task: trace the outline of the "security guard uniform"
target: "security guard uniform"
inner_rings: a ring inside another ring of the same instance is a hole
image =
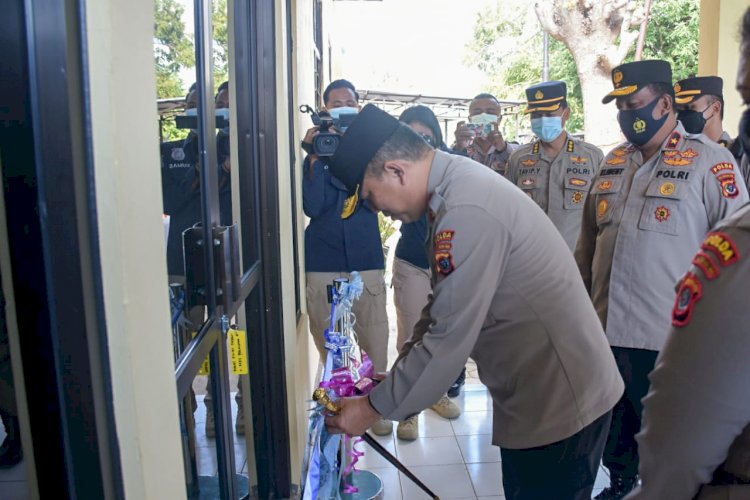
[[[567,137],[562,151],[554,159],[546,156],[540,139],[520,147],[510,157],[507,175],[508,179],[519,187],[545,211],[572,251],[579,235],[582,210],[586,197],[591,185],[591,180],[603,158],[603,153],[596,146],[574,138],[563,132]],[[560,108],[566,98],[566,88],[564,82],[545,82],[526,89],[528,104],[526,113],[554,111]]]
[[[672,328],[651,377],[651,389],[644,401],[643,431],[638,437],[642,486],[629,499],[637,500],[702,499],[731,499],[750,498],[750,399],[747,394],[750,383],[750,341],[747,334],[747,299],[745,294],[750,277],[750,206],[746,206],[715,227],[705,238],[680,284],[672,311]]]
[[[504,178],[466,158],[437,151],[432,162],[427,188],[431,222],[428,249],[432,265],[432,294],[422,316],[389,373],[369,394],[371,405],[388,419],[402,420],[432,405],[449,387],[470,356],[477,362],[480,376],[493,398],[493,443],[501,447],[506,497],[513,498],[520,477],[530,478],[528,467],[520,471],[522,461],[515,453],[532,455],[550,476],[532,487],[541,499],[560,494],[567,498],[590,498],[591,488],[580,486],[595,478],[611,409],[622,394],[623,385],[598,320],[578,274],[573,257],[549,219],[525,195]],[[400,124],[373,106],[366,106],[346,133],[330,166],[352,192],[357,192],[367,163]],[[549,467],[541,456],[553,451],[560,440],[575,439],[594,428],[602,432],[601,438],[570,446],[567,450],[578,458]]]
[[[164,214],[171,216],[167,244],[167,258],[168,274],[175,277],[184,275],[184,258],[182,244],[182,232],[200,220],[200,213],[199,192],[193,184],[192,179],[197,176],[196,170],[198,142],[193,134],[184,140],[169,141],[161,144],[161,163],[163,203]]]
[[[622,143],[607,155],[594,179],[584,210],[581,230],[575,254],[583,279],[601,320],[626,384],[626,395],[615,409],[611,434],[604,455],[604,464],[611,472],[612,489],[630,489],[637,476],[638,454],[634,436],[640,428],[641,400],[648,390],[648,375],[666,338],[670,319],[668,313],[676,284],[689,263],[695,249],[712,226],[748,201],[747,191],[741,184],[733,158],[727,151],[703,135],[687,134],[679,121],[653,156],[645,162],[640,149],[629,143]],[[665,61],[640,61],[619,66],[612,71],[615,89],[606,99],[632,94],[652,82],[671,83],[671,69]],[[636,121],[639,131],[649,125]]]

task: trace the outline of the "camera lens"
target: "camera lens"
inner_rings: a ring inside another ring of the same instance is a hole
[[[328,133],[322,133],[315,137],[313,144],[313,149],[318,156],[332,156],[338,147],[341,138],[336,134]]]

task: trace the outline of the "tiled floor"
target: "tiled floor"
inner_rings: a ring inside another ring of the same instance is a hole
[[[26,500],[29,498],[28,487],[26,480],[25,463],[23,461],[11,469],[0,469],[0,499],[5,500]],[[0,422],[0,443],[4,440],[6,435],[4,428]]]
[[[449,421],[441,418],[431,410],[427,410],[420,415],[420,437],[414,442],[399,441],[395,436],[395,424],[392,436],[376,437],[378,441],[397,456],[413,473],[442,499],[504,499],[499,448],[491,444],[491,400],[485,387],[479,384],[466,385],[459,397],[452,400],[462,407],[463,413],[457,420]],[[362,467],[375,473],[383,480],[385,500],[406,500],[430,498],[406,477],[365,444],[361,443],[357,446],[366,451],[359,463]],[[595,495],[608,484],[608,475],[601,468],[594,491]],[[540,470],[540,478],[544,475]]]

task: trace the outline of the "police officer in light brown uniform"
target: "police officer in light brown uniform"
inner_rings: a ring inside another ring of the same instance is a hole
[[[717,76],[702,76],[680,80],[674,86],[676,108],[678,112],[678,119],[689,134],[703,134],[727,149],[739,160],[733,139],[723,128],[724,103],[723,94],[723,79]]]
[[[651,388],[644,402],[643,430],[637,438],[641,454],[640,471],[643,485],[627,498],[636,500],[707,499],[750,499],[750,399],[747,394],[750,383],[750,339],[747,328],[748,318],[747,291],[750,280],[750,205],[746,205],[727,219],[720,222],[704,239],[679,285],[672,311],[672,329],[651,375]],[[746,9],[742,25],[742,55],[737,84],[746,105],[750,103],[750,9]],[[748,142],[750,131],[740,126],[740,141]]]
[[[638,437],[642,486],[629,498],[641,500],[698,499],[750,499],[750,362],[750,342],[747,329],[747,291],[750,280],[750,205],[747,205],[714,228],[705,239],[690,268],[680,283],[672,311],[672,330],[650,376],[651,388],[644,401],[643,430]]]
[[[606,339],[565,242],[539,207],[506,179],[466,158],[434,150],[409,128],[373,106],[366,107],[347,131],[330,165],[334,175],[376,209],[408,223],[430,213],[429,253],[432,263],[432,296],[410,339],[404,345],[388,376],[367,397],[343,399],[341,414],[327,418],[330,429],[358,435],[381,416],[399,421],[428,407],[446,391],[470,356],[476,361],[481,379],[493,397],[493,443],[501,448],[505,498],[520,499],[545,498],[589,500],[609,423],[610,410],[622,394],[623,386]]]
[[[573,251],[580,231],[581,214],[591,181],[603,157],[601,150],[595,146],[572,137],[563,129],[571,113],[566,100],[567,93],[565,81],[550,81],[531,86],[526,91],[528,106],[525,112],[531,115],[531,127],[538,140],[520,147],[510,157],[507,177],[537,203],[548,215],[569,246]]]
[[[640,430],[641,400],[648,390],[648,375],[665,340],[674,288],[704,236],[712,226],[741,206],[748,198],[731,153],[703,135],[687,134],[675,117],[670,65],[665,61],[651,60],[625,64],[613,69],[612,77],[615,88],[603,101],[617,100],[619,125],[628,141],[608,153],[594,181],[587,200],[575,257],[603,325],[625,383],[625,395],[614,410],[610,434],[603,458],[604,464],[610,471],[611,485],[596,498],[620,499],[637,483],[638,451],[634,436]]]

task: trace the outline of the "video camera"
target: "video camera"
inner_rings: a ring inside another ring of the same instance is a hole
[[[175,115],[176,129],[184,129],[197,130],[198,126],[197,108],[186,109],[183,114]],[[229,109],[223,108],[215,109],[215,127],[219,129],[224,129],[229,127]]]
[[[342,132],[353,122],[357,115],[354,113],[341,114],[338,119],[333,118],[329,113],[325,111],[317,112],[308,105],[302,105],[299,112],[311,114],[312,123],[319,127],[319,133],[313,138],[312,147],[312,153],[320,157],[330,157],[334,155],[340,143],[340,137]],[[338,130],[332,131],[331,127]]]

